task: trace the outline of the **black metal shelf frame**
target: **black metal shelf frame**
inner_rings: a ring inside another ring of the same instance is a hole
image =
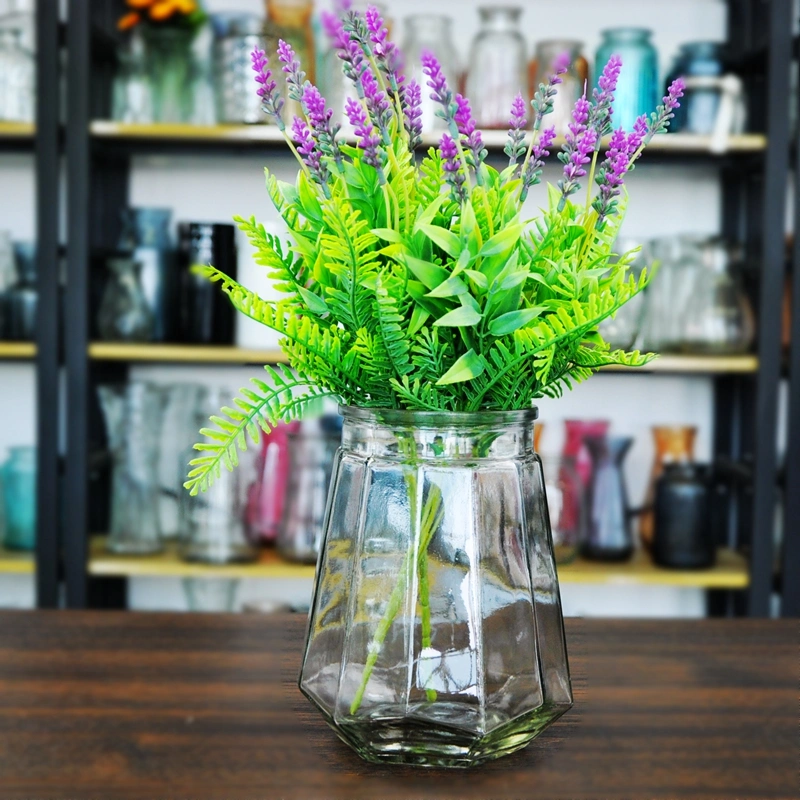
[[[712,613],[747,613],[763,617],[769,612],[773,582],[772,545],[777,471],[775,443],[780,365],[780,321],[777,313],[783,286],[783,239],[789,147],[788,92],[792,42],[792,0],[727,0],[730,48],[752,65],[749,91],[751,119],[764,119],[769,145],[767,152],[712,159],[719,166],[724,196],[721,228],[724,235],[744,244],[751,260],[760,265],[757,278],[759,372],[754,375],[714,376],[714,456],[752,464],[753,481],[730,489],[725,507],[726,545],[751,548],[751,584],[748,593],[712,598]],[[131,156],[147,152],[228,152],[226,147],[158,142],[104,142],[90,137],[90,120],[100,118],[107,109],[90,107],[109,67],[109,45],[97,31],[112,31],[111,21],[118,10],[112,0],[68,0],[67,61],[67,201],[68,237],[65,346],[67,373],[67,453],[64,489],[64,563],[68,606],[124,604],[124,587],[119,584],[96,583],[87,576],[88,534],[92,527],[89,476],[90,447],[99,419],[93,388],[99,377],[125,377],[126,365],[89,361],[89,279],[93,256],[115,243],[119,227],[118,210],[126,203]],[[800,290],[795,267],[792,384],[800,384]],[[795,486],[793,507],[786,509],[788,518],[800,519],[800,445],[790,448],[789,486]],[[794,564],[794,575],[800,574],[800,530],[787,537],[785,569]],[[800,387],[793,392],[793,442],[800,436]],[[784,610],[800,615],[798,593],[790,594],[784,581]],[[710,160],[688,157],[687,163]],[[800,257],[796,247],[795,265]]]

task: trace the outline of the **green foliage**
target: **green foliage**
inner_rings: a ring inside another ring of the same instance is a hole
[[[609,363],[641,367],[653,356],[610,350],[598,333],[598,325],[647,285],[646,271],[637,282],[628,271],[634,253],[616,254],[613,247],[628,197],[621,196],[617,213],[598,228],[596,211],[567,201],[559,211],[560,192],[552,191],[543,215],[528,224],[520,219],[519,180],[483,165],[483,185],[472,185],[463,203],[454,201],[444,177],[440,155],[432,149],[417,168],[396,130],[380,182],[375,168],[361,160],[362,150],[342,146],[346,158],[341,172],[331,162],[329,197],[301,171],[294,186],[267,175],[268,193],[289,230],[289,244],[268,233],[253,218],[236,220],[256,250],[256,259],[284,297],[278,302],[264,300],[209,265],[198,270],[221,287],[239,311],[281,334],[281,346],[292,370],[268,370],[272,386],[257,380],[206,430],[186,486],[193,491],[206,489],[221,467],[236,465],[236,449],[279,421],[297,417],[310,399],[326,395],[356,406],[459,411],[523,409],[540,396],[556,396]]]

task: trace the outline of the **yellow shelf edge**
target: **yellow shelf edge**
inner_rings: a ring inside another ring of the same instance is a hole
[[[4,121],[0,123],[0,138],[31,138],[35,135],[36,129],[34,123],[12,122]]]
[[[204,578],[305,579],[314,578],[315,566],[285,562],[271,549],[262,550],[258,562],[248,564],[208,565],[181,561],[175,545],[168,544],[164,552],[150,556],[125,556],[108,553],[105,549],[105,537],[92,537],[88,573],[96,576],[119,577]],[[724,548],[719,550],[717,564],[709,570],[674,570],[657,567],[644,552],[638,551],[630,561],[622,563],[587,562],[581,559],[558,568],[560,584],[588,584],[618,586],[662,586],[678,588],[704,588],[745,589],[749,584],[749,572],[746,560],[736,552]]]
[[[10,551],[0,547],[0,574],[33,574],[35,571],[34,553],[25,551]]]
[[[274,364],[288,362],[285,355],[281,350],[245,348],[230,346],[179,345],[163,344],[133,344],[96,342],[88,346],[88,356],[95,360],[178,363]]]
[[[629,367],[613,365],[603,367],[601,371],[608,372],[627,372],[634,373],[639,372],[717,374],[724,373],[752,373],[758,371],[759,365],[757,356],[753,355],[725,356],[709,356],[679,355],[662,355],[643,367]]]
[[[35,358],[37,354],[37,348],[35,343],[31,342],[12,342],[0,341],[0,359],[22,359]]]

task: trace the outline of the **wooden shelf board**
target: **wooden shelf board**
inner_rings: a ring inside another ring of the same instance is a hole
[[[34,553],[25,551],[15,551],[7,550],[0,546],[0,573],[10,574],[33,574],[35,570]]]
[[[128,124],[107,120],[95,120],[90,123],[90,134],[98,139],[111,140],[142,140],[170,142],[240,143],[283,145],[285,140],[277,127],[270,125],[232,125],[198,126],[183,124]],[[711,137],[689,134],[669,134],[655,137],[647,148],[652,151],[680,154],[711,154]],[[760,134],[743,134],[728,138],[726,152],[759,152],[765,150],[767,145],[766,137]],[[507,132],[503,130],[485,130],[483,134],[484,145],[491,151],[501,152],[506,144]],[[440,134],[423,134],[422,148],[438,145]],[[557,138],[555,146],[559,148],[563,140]]]
[[[31,359],[36,357],[37,350],[35,342],[12,342],[0,341],[0,359]]]
[[[250,564],[234,564],[217,566],[183,562],[180,558],[175,545],[169,544],[162,553],[151,556],[125,556],[108,553],[105,548],[105,537],[94,537],[91,542],[88,572],[94,576],[188,578],[313,578],[315,569],[313,565],[294,564],[282,560],[273,549],[262,550],[258,561]],[[736,552],[726,549],[719,549],[716,566],[708,570],[670,570],[657,567],[646,553],[638,551],[630,561],[623,563],[590,562],[580,559],[559,568],[560,581],[564,584],[573,583],[615,585],[653,585],[678,587],[744,589],[749,585],[749,572],[746,560]]]
[[[32,139],[35,134],[35,125],[31,123],[14,122],[0,121],[0,139]]]
[[[662,355],[644,367],[639,368],[625,367],[615,365],[604,367],[602,371],[625,372],[635,372],[710,374],[752,373],[758,371],[758,358],[753,355],[726,356]]]
[[[96,360],[165,363],[213,363],[236,364],[265,364],[286,363],[287,359],[281,350],[266,350],[243,348],[232,346],[179,345],[167,344],[135,344],[96,342],[89,345],[88,353],[90,358]]]

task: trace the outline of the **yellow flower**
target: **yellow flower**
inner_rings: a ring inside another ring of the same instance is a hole
[[[175,0],[158,0],[150,9],[150,16],[153,21],[163,21],[175,14],[178,8],[174,1]]]

